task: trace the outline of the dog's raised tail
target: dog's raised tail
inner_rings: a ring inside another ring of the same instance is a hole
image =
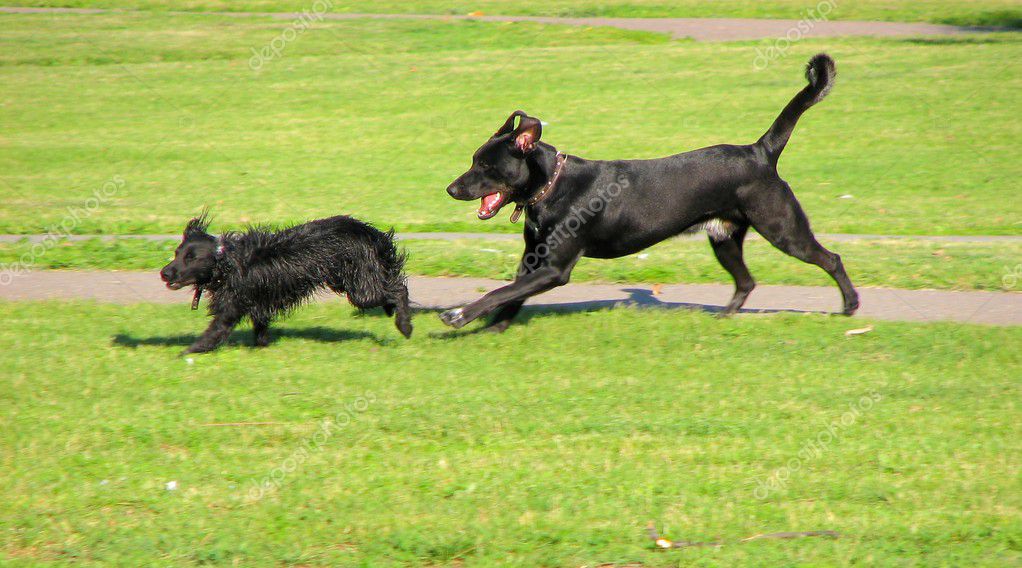
[[[797,122],[804,112],[827,96],[834,83],[836,75],[836,66],[834,60],[828,55],[823,52],[812,57],[809,61],[806,68],[806,77],[809,83],[787,105],[768,130],[760,139],[757,144],[763,147],[774,164],[785,147]]]

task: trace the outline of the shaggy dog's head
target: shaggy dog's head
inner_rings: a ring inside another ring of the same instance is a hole
[[[536,148],[542,132],[541,122],[521,111],[514,111],[500,129],[473,154],[471,168],[456,179],[447,189],[450,196],[459,200],[481,200],[477,214],[478,218],[485,220],[494,217],[505,204],[527,198],[530,169],[527,159]],[[515,118],[520,118],[519,125],[515,126]]]
[[[167,287],[174,291],[189,285],[202,286],[209,283],[213,279],[216,257],[217,239],[206,232],[209,224],[208,215],[204,212],[201,216],[190,220],[186,226],[181,244],[176,249],[174,259],[161,270],[160,274]]]

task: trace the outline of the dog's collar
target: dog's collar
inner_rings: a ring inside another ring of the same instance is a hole
[[[542,189],[527,201],[527,205],[531,206],[541,201],[553,190],[563,171],[563,168],[566,161],[566,155],[558,152],[555,159],[556,161],[554,171],[550,179]]]
[[[526,207],[535,205],[547,197],[554,189],[563,171],[566,160],[566,155],[558,151],[555,158],[555,166],[554,171],[549,180],[538,192],[527,200],[525,204],[517,203],[510,220],[513,224],[517,222]]]

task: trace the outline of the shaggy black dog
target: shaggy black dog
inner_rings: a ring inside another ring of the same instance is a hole
[[[213,320],[205,332],[185,352],[199,353],[213,350],[227,339],[234,327],[247,315],[252,320],[256,346],[265,346],[269,343],[268,328],[271,319],[298,306],[324,286],[337,293],[346,293],[351,304],[361,309],[383,307],[388,316],[394,315],[397,328],[407,339],[412,333],[406,278],[403,273],[404,255],[397,252],[392,231],[384,233],[354,218],[339,216],[314,221],[278,231],[255,227],[243,232],[235,232],[214,236],[207,233],[208,215],[204,213],[188,222],[174,259],[159,272],[168,288],[175,290],[191,285],[195,285],[194,310],[204,289],[211,296],[208,307]]]

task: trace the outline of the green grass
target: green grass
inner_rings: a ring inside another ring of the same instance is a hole
[[[1014,274],[1022,256],[1022,243],[938,243],[913,240],[863,241],[826,243],[828,247],[842,255],[849,274],[856,285],[917,289],[989,290],[998,291],[1015,289],[1016,282],[1005,280],[1005,275]],[[573,272],[572,281],[579,282],[730,283],[730,278],[717,261],[705,240],[675,240],[648,249],[641,254],[613,260],[583,259]],[[174,241],[146,241],[123,239],[108,241],[94,239],[89,241],[61,242],[35,255],[28,243],[0,244],[0,271],[24,261],[34,269],[157,270],[167,263],[178,243]],[[463,239],[452,241],[426,240],[405,240],[400,245],[410,254],[406,267],[410,275],[480,277],[512,279],[516,271],[523,246],[518,242]],[[746,260],[754,277],[762,284],[813,285],[829,286],[833,283],[822,270],[786,256],[762,240],[750,240],[746,245]]]
[[[65,66],[97,67],[118,64],[190,63],[224,61],[236,64],[241,55],[246,65],[254,47],[259,48],[279,34],[289,22],[265,18],[243,19],[194,15],[114,15],[97,17],[67,16],[1,15],[0,20],[8,24],[0,57],[0,66],[60,67]],[[546,26],[526,22],[493,25],[465,22],[450,24],[428,21],[363,19],[350,23],[324,23],[308,30],[285,49],[284,54],[297,58],[334,55],[370,58],[389,55],[503,50],[509,45],[569,49],[573,47],[606,44],[665,44],[669,39],[661,35],[602,27]],[[41,28],[49,33],[39,34]]]
[[[805,116],[780,164],[819,232],[1019,234],[1022,209],[1014,183],[1022,173],[1017,142],[1022,134],[1016,111],[1022,101],[1022,76],[1011,73],[1022,39],[1018,34],[927,40],[836,39],[801,42],[762,72],[752,67],[762,43],[703,44],[615,30],[465,22],[379,21],[324,22],[290,42],[282,55],[254,71],[247,66],[253,50],[269,44],[288,24],[278,20],[205,16],[123,14],[98,16],[0,15],[0,120],[4,125],[0,156],[0,232],[35,233],[66,220],[69,206],[79,212],[75,232],[176,232],[186,217],[208,204],[224,222],[280,222],[348,212],[400,230],[515,230],[503,221],[477,222],[473,204],[451,201],[443,188],[467,166],[472,151],[517,107],[548,120],[545,138],[565,151],[590,158],[654,157],[716,143],[755,141],[802,83],[801,66],[811,54],[826,49],[838,60],[840,82],[830,98]],[[111,180],[125,181],[100,207],[83,215],[89,198]]]
[[[648,566],[827,565],[1015,565],[1022,561],[1022,489],[1018,475],[1020,328],[882,323],[870,334],[848,338],[843,331],[863,324],[824,316],[746,316],[724,321],[688,311],[623,309],[566,314],[536,313],[503,335],[446,333],[431,312],[416,317],[416,337],[405,342],[384,317],[352,317],[348,306],[337,302],[304,308],[276,329],[278,340],[265,351],[242,346],[251,333],[241,330],[224,350],[189,362],[176,355],[206,323],[202,315],[180,306],[31,303],[1,304],[0,365],[4,370],[0,522],[5,527],[0,552],[12,566],[75,562],[87,565],[333,565],[572,566],[633,562]],[[677,539],[733,541],[760,532],[827,529],[842,533],[839,540],[772,541],[661,553],[652,550],[641,529],[651,519]],[[757,487],[780,470],[785,482],[758,498]],[[267,476],[284,477],[260,497],[255,485]],[[263,426],[212,427],[204,423],[273,422]],[[813,439],[823,444],[820,455],[806,453]]]
[[[710,2],[695,0],[611,0],[584,1],[578,0],[459,0],[452,1],[430,0],[354,0],[342,2],[330,2],[331,11],[341,13],[409,13],[464,14],[480,12],[492,15],[597,16],[608,17],[727,17],[800,19],[806,17],[807,9],[816,7],[818,3],[799,0],[771,0],[752,2],[741,0],[717,0]],[[1016,0],[857,0],[853,2],[833,2],[828,19],[843,19],[906,21],[926,21],[967,25],[1004,25],[1022,27],[1022,12]],[[74,7],[107,7],[148,10],[231,11],[278,11],[299,12],[310,8],[315,2],[304,0],[6,0],[6,5]]]
[[[651,566],[1012,565],[1022,563],[1019,386],[1021,328],[875,322],[870,334],[846,337],[860,322],[816,315],[743,315],[726,321],[684,310],[534,311],[503,335],[447,332],[431,312],[417,314],[414,339],[402,340],[390,320],[333,302],[309,306],[273,328],[273,346],[253,350],[247,326],[214,355],[178,357],[208,321],[184,303],[172,306],[47,302],[1,303],[0,484],[0,565],[51,565],[590,566],[609,563]],[[220,226],[301,220],[345,212],[397,229],[520,230],[502,221],[476,222],[473,204],[450,201],[442,189],[467,165],[471,151],[516,107],[547,119],[546,138],[566,151],[593,158],[656,156],[713,143],[753,141],[801,84],[800,66],[815,51],[827,50],[838,59],[841,81],[831,98],[804,118],[781,164],[819,232],[1019,234],[1022,204],[1018,199],[1021,77],[1015,72],[1020,35],[898,40],[849,39],[801,42],[762,72],[752,68],[760,43],[701,44],[618,30],[465,22],[359,20],[318,24],[254,72],[248,58],[283,32],[284,20],[162,14],[0,15],[0,232],[37,233],[61,224],[74,233],[177,232],[190,214],[209,204]],[[857,285],[996,290],[1022,254],[1022,244],[834,242]],[[659,1],[411,3],[355,1],[343,10],[468,11],[619,15],[725,15],[798,17],[805,3]],[[671,241],[624,260],[581,262],[574,278],[581,281],[728,282],[703,242]],[[518,243],[408,241],[411,274],[509,277],[518,255]],[[118,240],[61,244],[36,258],[36,268],[155,269],[176,244]],[[870,2],[841,5],[837,18],[1010,20],[1018,4],[1001,1]],[[839,540],[770,541],[668,552],[653,551],[642,529],[652,519],[675,539],[734,541],[756,533],[826,529],[841,532]],[[750,268],[761,283],[830,284],[822,274],[758,242],[748,243]],[[146,9],[308,9],[288,0],[150,2],[102,0],[88,4]],[[0,264],[16,261],[28,247],[0,244]],[[817,455],[805,452],[828,431],[834,436]],[[767,496],[757,488],[795,467]],[[280,483],[260,493],[258,483],[279,474]],[[89,197],[105,187],[111,194],[93,207]]]

